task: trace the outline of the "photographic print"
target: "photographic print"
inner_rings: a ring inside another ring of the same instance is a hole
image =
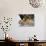
[[[19,14],[19,16],[21,20],[19,20],[20,27],[21,26],[34,26],[34,14]]]

